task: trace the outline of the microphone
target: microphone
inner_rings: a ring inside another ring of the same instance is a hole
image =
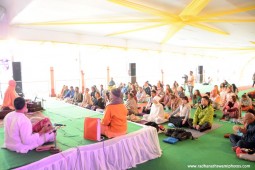
[[[54,126],[67,126],[63,124],[62,124],[54,123]]]

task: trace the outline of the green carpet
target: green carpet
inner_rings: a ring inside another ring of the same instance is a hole
[[[45,103],[45,108],[44,115],[51,118],[52,123],[59,123],[67,125],[57,131],[57,146],[63,151],[73,147],[95,143],[95,141],[92,141],[83,139],[84,119],[86,117],[95,117],[102,118],[103,115],[96,112],[72,105],[66,104],[55,100],[51,100],[50,102]],[[12,169],[16,167],[22,166],[39,160],[52,154],[47,151],[41,152],[31,151],[26,154],[19,154],[15,152],[10,151],[6,149],[0,149],[0,170]],[[128,123],[128,133],[136,131],[142,128],[141,126],[132,123]],[[4,139],[4,132],[3,128],[0,128],[0,147],[3,143]]]
[[[232,127],[236,124],[228,122],[222,122],[218,119],[222,117],[222,112],[218,110],[214,113],[218,116],[214,120],[215,123],[223,125],[222,126],[200,137],[196,140],[189,140],[177,142],[176,144],[167,144],[162,141],[167,137],[163,134],[159,134],[160,145],[163,152],[162,156],[157,159],[151,160],[132,169],[139,170],[165,170],[174,170],[197,169],[255,169],[255,162],[251,162],[243,160],[238,159],[233,151],[232,152],[231,145],[229,140],[223,137],[225,133],[233,133]],[[199,166],[211,165],[216,168],[211,168],[187,167],[191,165]],[[239,92],[239,96],[255,89],[253,88],[242,91]],[[202,92],[210,91],[207,85],[205,90],[204,88]],[[232,168],[222,167],[217,168],[216,166],[221,166],[223,165],[228,166]],[[195,109],[192,109],[191,117],[194,115]],[[167,128],[167,123],[163,125]],[[242,115],[246,114],[242,111]]]

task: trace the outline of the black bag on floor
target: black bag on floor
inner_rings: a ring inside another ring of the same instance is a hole
[[[144,125],[155,127],[158,133],[159,130],[159,128],[158,124],[157,124],[154,122],[148,122]]]
[[[177,135],[177,139],[181,140],[180,141],[188,139],[192,139],[193,141],[194,138],[191,132],[189,132],[185,131],[185,132],[180,133]]]
[[[183,132],[186,130],[182,128],[173,128],[171,129],[167,129],[167,131],[165,135],[171,137],[177,137],[178,134]]]
[[[193,141],[194,137],[193,137],[191,132],[187,132],[185,129],[181,128],[175,128],[173,129],[167,129],[166,136],[168,136],[179,139],[180,141],[188,139],[192,139]]]

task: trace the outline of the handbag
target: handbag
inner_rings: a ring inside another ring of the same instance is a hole
[[[86,139],[94,141],[100,141],[101,139],[101,125],[100,121],[101,122],[100,118],[96,118],[86,117],[84,120],[84,139]]]

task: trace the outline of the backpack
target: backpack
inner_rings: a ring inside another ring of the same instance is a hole
[[[189,132],[185,131],[185,132],[180,133],[177,135],[177,139],[181,140],[180,141],[188,139],[192,139],[193,141],[194,138],[191,132]]]

